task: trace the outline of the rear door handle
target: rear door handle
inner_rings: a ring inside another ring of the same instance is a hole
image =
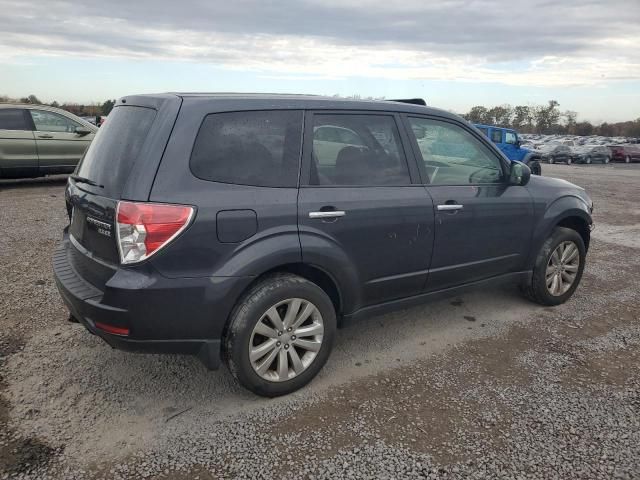
[[[440,211],[455,211],[463,209],[463,205],[457,204],[443,204],[441,205],[437,205],[437,210]]]
[[[53,138],[53,135],[45,134],[40,134],[39,136],[38,134],[38,138],[47,139]]]
[[[337,218],[346,216],[346,211],[332,210],[327,211],[319,211],[309,212],[309,218],[316,219]]]

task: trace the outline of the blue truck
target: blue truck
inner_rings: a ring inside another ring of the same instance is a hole
[[[489,125],[477,124],[473,125],[489,138],[505,155],[510,161],[519,161],[528,165],[534,175],[541,175],[540,153],[526,148],[521,147],[517,132],[512,129]]]

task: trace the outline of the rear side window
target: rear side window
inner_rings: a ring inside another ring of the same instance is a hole
[[[253,111],[210,114],[205,119],[196,138],[190,161],[191,170],[195,176],[204,180],[226,183],[270,187],[293,187],[297,185],[301,144],[303,112],[289,110]]]
[[[340,185],[379,186],[406,185],[411,183],[406,160],[394,118],[388,115],[314,114],[312,164],[310,181],[311,185]]]
[[[491,132],[491,140],[495,143],[502,143],[502,131],[493,129]]]
[[[104,186],[101,192],[110,197],[119,198],[126,183],[129,174],[143,146],[156,115],[156,111],[150,108],[131,106],[118,106],[110,113],[108,121],[101,127],[88,149],[76,172],[80,176],[88,178]]]
[[[0,109],[0,130],[31,130],[31,127],[27,123],[23,111],[18,109]]]

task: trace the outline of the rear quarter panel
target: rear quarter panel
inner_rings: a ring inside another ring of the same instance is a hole
[[[297,222],[297,188],[279,188],[238,185],[206,181],[198,178],[191,172],[189,164],[192,149],[199,129],[206,115],[217,111],[233,111],[233,108],[223,106],[218,110],[215,103],[185,99],[157,173],[149,201],[195,205],[198,211],[191,226],[163,252],[153,259],[154,266],[164,275],[171,277],[235,277],[256,276],[276,266],[302,261]],[[241,211],[245,214],[255,212],[255,233],[248,238],[238,241],[223,241],[229,233],[218,232],[218,219],[221,214],[231,218],[236,211]]]

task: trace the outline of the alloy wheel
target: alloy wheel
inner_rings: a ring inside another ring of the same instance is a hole
[[[256,373],[263,379],[273,382],[280,382],[289,380],[301,374],[312,364],[321,348],[324,334],[324,327],[323,318],[317,307],[306,299],[292,298],[280,302],[274,305],[265,312],[256,324],[252,332],[249,342],[249,353],[251,365]]]
[[[566,293],[575,282],[578,272],[580,264],[580,256],[578,246],[572,241],[564,241],[558,245],[549,258],[547,265],[545,278],[547,289],[552,296],[560,296]]]

